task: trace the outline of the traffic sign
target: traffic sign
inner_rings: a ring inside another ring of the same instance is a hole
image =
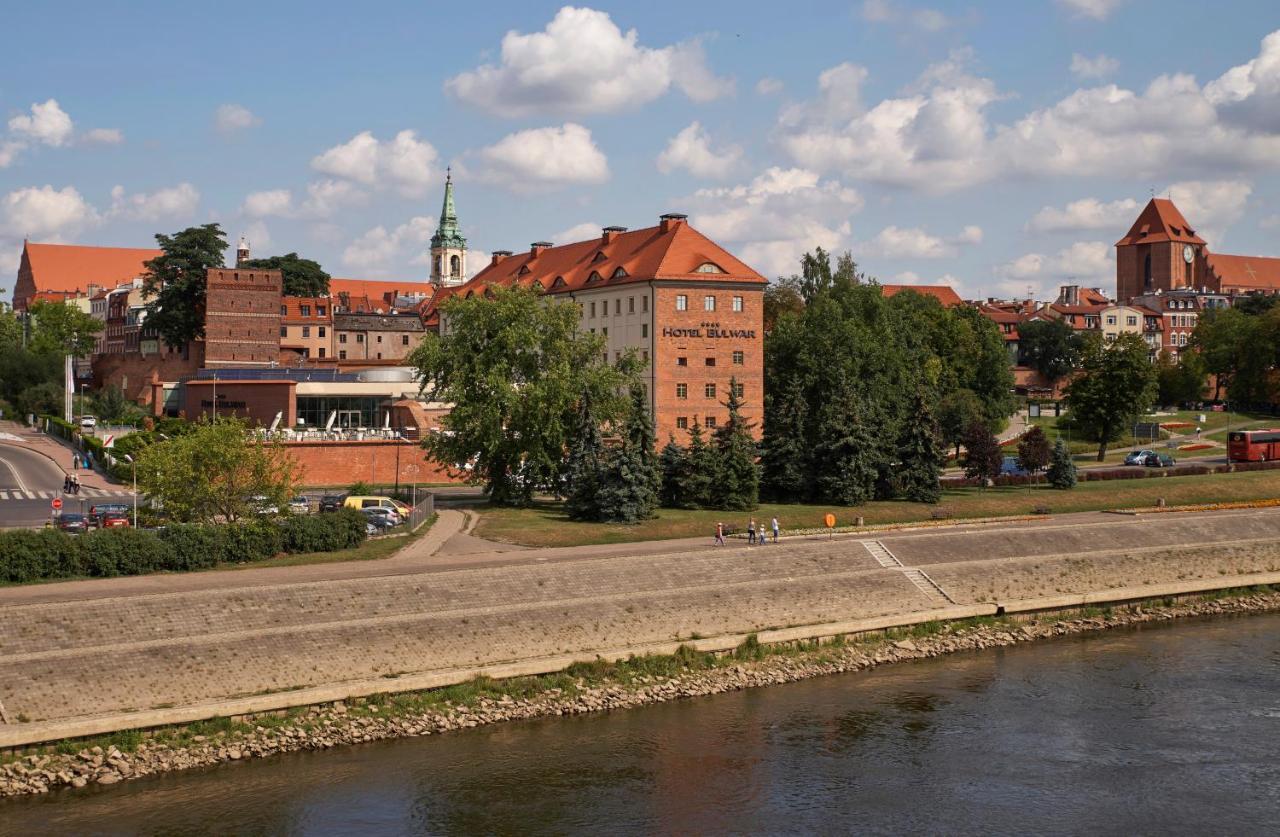
[[[836,518],[833,513],[826,514],[824,519],[825,525],[829,528],[833,528],[836,523]]]
[[[54,497],[51,501],[51,505],[52,509],[57,510],[62,509],[63,501],[59,498]]]
[[[107,435],[103,442],[103,447],[109,449],[114,448],[114,435]]]

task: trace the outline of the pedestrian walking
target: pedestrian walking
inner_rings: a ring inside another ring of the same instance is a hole
[[[721,546],[725,545],[724,532],[724,524],[721,522],[717,522],[716,526],[715,541],[715,545],[719,545]]]
[[[73,474],[71,478],[72,486],[72,491],[73,495],[79,495],[81,486],[78,476]]]
[[[771,525],[773,536],[773,543],[777,544],[779,539],[780,527],[777,517],[772,517]]]
[[[753,545],[757,543],[756,528],[756,522],[753,517],[748,524],[748,544]]]
[[[63,494],[71,494],[71,479],[69,475],[64,475]]]

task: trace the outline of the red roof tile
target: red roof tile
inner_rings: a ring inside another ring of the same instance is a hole
[[[23,255],[29,264],[38,291],[70,291],[85,290],[90,283],[109,288],[130,281],[146,272],[143,263],[162,254],[159,249],[118,248],[26,242]]]
[[[1254,290],[1271,291],[1280,290],[1280,258],[1257,257],[1209,253],[1207,259],[1210,272],[1218,278],[1220,288],[1224,290],[1235,289],[1246,292]]]
[[[913,291],[920,294],[933,297],[945,306],[956,306],[964,304],[962,300],[952,287],[941,285],[881,285],[882,295],[887,298],[903,291]]]
[[[1172,241],[1204,245],[1206,242],[1196,234],[1184,217],[1170,200],[1152,198],[1137,219],[1126,236],[1117,242],[1116,246]]]

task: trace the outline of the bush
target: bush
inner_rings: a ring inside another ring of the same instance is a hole
[[[171,525],[160,531],[159,538],[168,551],[170,568],[179,571],[187,571],[208,568],[227,560],[228,540],[226,529],[222,527],[193,524]]]
[[[85,557],[83,545],[79,540],[52,529],[40,530],[12,530],[0,533],[0,579],[13,583],[55,578],[85,575],[84,564]]]
[[[96,577],[105,577],[146,574],[167,568],[167,553],[163,543],[150,532],[124,528],[93,531],[82,536],[79,542],[83,548],[85,574]]]
[[[305,515],[286,518],[281,525],[284,551],[291,553],[332,551],[352,548],[359,545],[366,537],[366,518],[359,511],[344,508],[335,513],[318,515]]]
[[[227,537],[227,548],[224,560],[238,562],[256,561],[273,557],[284,551],[284,541],[281,528],[270,520],[261,519],[231,524],[224,527]]]

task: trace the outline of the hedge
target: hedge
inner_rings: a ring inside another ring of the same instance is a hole
[[[1130,480],[1153,478],[1217,474],[1280,469],[1280,460],[1259,462],[1240,462],[1221,464],[1211,464],[1190,462],[1166,468],[1149,468],[1141,466],[1121,466],[1089,470],[1078,469],[1078,478],[1080,482],[1091,481]],[[980,487],[984,482],[979,478],[945,477],[940,480],[942,488]],[[1002,475],[993,480],[994,486],[1025,486],[1033,481],[1030,476]],[[1034,484],[1047,484],[1045,474],[1037,474],[1034,479]]]
[[[278,520],[262,519],[226,525],[178,524],[159,530],[103,529],[76,536],[53,529],[0,531],[0,581],[13,583],[72,577],[111,577],[169,571],[187,571],[209,568],[222,563],[264,560],[283,553],[334,551],[358,546],[365,538],[366,519],[359,511],[344,509],[332,514],[290,517]]]

